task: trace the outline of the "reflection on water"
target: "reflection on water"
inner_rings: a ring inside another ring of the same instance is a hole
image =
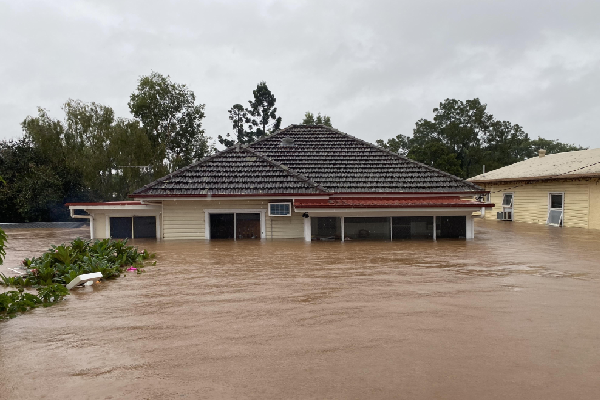
[[[142,275],[134,275],[73,292],[61,305],[37,310],[0,325],[0,380],[6,388],[0,398],[72,398],[74,393],[87,393],[82,398],[439,398],[460,399],[505,398],[597,398],[600,364],[600,232],[477,220],[475,240],[372,242],[234,241],[131,241],[157,253],[157,264]],[[37,255],[52,244],[87,235],[85,230],[10,230],[7,262],[0,270],[16,265],[25,257]]]

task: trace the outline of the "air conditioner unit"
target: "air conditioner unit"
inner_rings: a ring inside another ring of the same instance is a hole
[[[512,212],[508,211],[503,211],[505,212],[497,212],[497,219],[499,220],[508,221],[512,221]]]

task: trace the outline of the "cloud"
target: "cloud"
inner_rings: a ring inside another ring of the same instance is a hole
[[[600,148],[600,136],[597,131],[600,102],[594,95],[599,89],[600,31],[595,17],[600,14],[600,3],[589,1],[418,1],[149,1],[0,1],[0,51],[5,61],[0,68],[3,89],[0,93],[0,138],[20,136],[19,122],[42,106],[59,118],[61,104],[70,97],[111,105],[119,116],[128,117],[127,101],[140,76],[155,70],[189,86],[206,107],[205,129],[213,138],[230,130],[227,111],[234,103],[247,104],[258,81],[265,80],[277,98],[284,126],[300,122],[306,110],[330,114],[335,127],[369,141],[410,133],[418,118],[431,118],[433,107],[446,98],[466,99],[479,97],[497,118],[521,124],[532,137],[541,136]]]

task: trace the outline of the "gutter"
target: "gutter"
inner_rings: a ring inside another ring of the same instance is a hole
[[[92,215],[78,215],[74,214],[75,209],[71,208],[70,209],[70,217],[76,219],[88,219],[90,222],[90,239],[95,239],[94,234],[94,219]]]

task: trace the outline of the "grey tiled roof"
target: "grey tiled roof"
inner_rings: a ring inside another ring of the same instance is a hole
[[[369,143],[325,126],[292,125],[274,135],[258,141],[250,145],[251,149],[306,176],[329,191],[339,193],[366,192],[458,192],[481,191],[480,187],[444,172],[382,149]],[[287,147],[280,145],[283,137],[293,138],[294,146]]]
[[[474,184],[433,168],[388,151],[334,129],[319,125],[292,125],[271,136],[262,139],[246,147],[233,147],[209,157],[160,179],[134,192],[134,196],[189,195],[294,194],[352,193],[481,192],[481,188]],[[284,138],[293,138],[293,145],[281,145]]]
[[[315,194],[324,193],[325,190],[301,175],[249,149],[233,147],[179,170],[137,190],[133,195],[177,195],[182,196],[228,194],[232,195],[273,193],[284,194]]]

